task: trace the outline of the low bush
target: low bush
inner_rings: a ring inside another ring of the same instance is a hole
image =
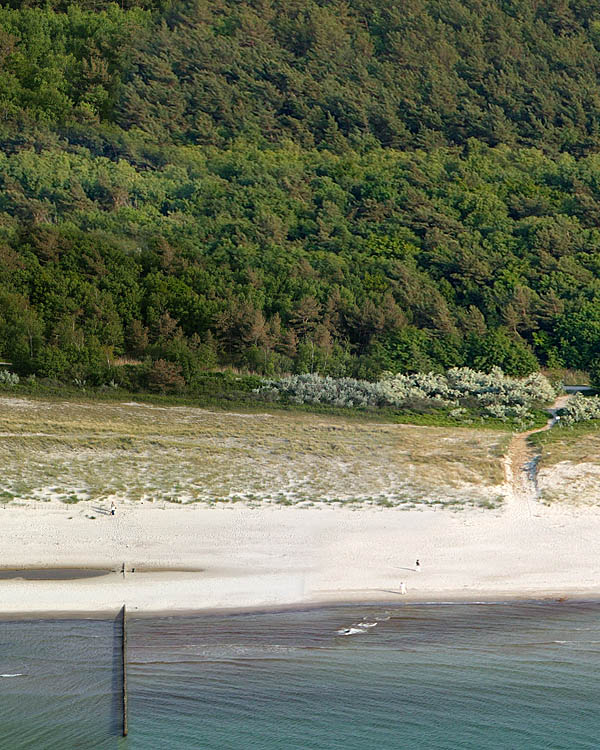
[[[19,376],[6,370],[0,370],[0,385],[5,385],[12,386],[17,385],[20,381]]]
[[[580,393],[576,393],[569,400],[564,408],[560,413],[562,425],[572,425],[576,423],[591,420],[600,419],[600,396],[585,396]]]
[[[468,409],[477,411],[486,417],[523,422],[533,419],[532,408],[553,401],[557,392],[546,377],[536,373],[520,379],[508,377],[496,367],[489,374],[467,368],[452,368],[446,374],[424,373],[388,375],[376,383],[348,378],[337,379],[315,375],[295,375],[276,380],[270,380],[257,390],[263,397],[278,399],[297,404],[326,404],[342,407],[377,407],[386,406],[409,410],[416,409],[425,413],[434,409],[452,409],[452,413],[459,417],[463,412],[457,409]]]

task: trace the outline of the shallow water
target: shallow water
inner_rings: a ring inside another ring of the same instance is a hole
[[[2,748],[198,748],[226,750],[291,748],[314,750],[381,748],[528,748],[597,748],[600,729],[598,706],[600,655],[600,604],[426,605],[339,607],[299,612],[154,618],[129,620],[129,738],[120,740],[120,624],[99,620],[0,621],[0,673],[14,677],[0,677]]]
[[[41,568],[37,569],[29,568],[0,568],[0,580],[16,579],[33,580],[75,580],[108,575],[115,572],[111,569],[85,568]]]

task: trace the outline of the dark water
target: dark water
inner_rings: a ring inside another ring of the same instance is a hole
[[[130,735],[120,739],[120,623],[92,620],[0,621],[0,675],[0,690],[0,749],[158,748],[339,750],[414,748],[480,749],[502,748],[551,749],[598,748],[600,744],[600,604],[539,604],[370,607],[339,607],[301,612],[202,616],[130,620],[128,632]]]
[[[31,580],[74,580],[109,575],[112,571],[108,569],[76,568],[16,568],[12,569],[6,568],[0,568],[0,580],[16,579]]]

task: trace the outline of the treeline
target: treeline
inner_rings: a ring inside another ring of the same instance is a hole
[[[80,153],[22,151],[0,158],[2,245],[0,251],[1,291],[0,353],[24,370],[55,377],[74,369],[100,368],[119,354],[177,362],[189,380],[193,369],[230,364],[264,373],[296,371],[375,378],[383,371],[416,371],[466,365],[485,369],[497,364],[510,374],[523,374],[542,365],[588,369],[595,364],[600,342],[600,232],[596,227],[600,204],[600,156],[551,158],[535,151],[469,144],[465,149],[410,153],[376,149],[365,154],[304,151],[293,145],[266,151],[240,144],[230,150],[179,148],[171,164],[156,170],[137,170],[130,164]]]
[[[596,78],[600,64],[600,16],[592,2],[345,2],[217,2],[208,3],[16,4],[0,9],[0,353],[22,373],[102,382],[122,378],[135,387],[136,369],[116,366],[115,362],[142,361],[145,383],[193,384],[207,369],[229,365],[264,374],[296,372],[375,379],[385,371],[407,372],[467,366],[521,375],[543,366],[600,369],[600,166]]]

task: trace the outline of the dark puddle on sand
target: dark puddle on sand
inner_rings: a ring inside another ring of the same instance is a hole
[[[109,569],[99,568],[41,568],[37,569],[29,568],[0,568],[0,580],[18,579],[29,580],[76,580],[104,576],[112,574],[133,574],[137,573],[144,574],[162,573],[166,574],[181,573],[199,573],[204,571],[200,568],[189,568],[179,567],[171,568],[139,566]]]
[[[0,569],[0,580],[13,579],[38,580],[70,580],[90,578],[107,575],[116,572],[112,569],[61,568],[41,568],[39,569]]]

